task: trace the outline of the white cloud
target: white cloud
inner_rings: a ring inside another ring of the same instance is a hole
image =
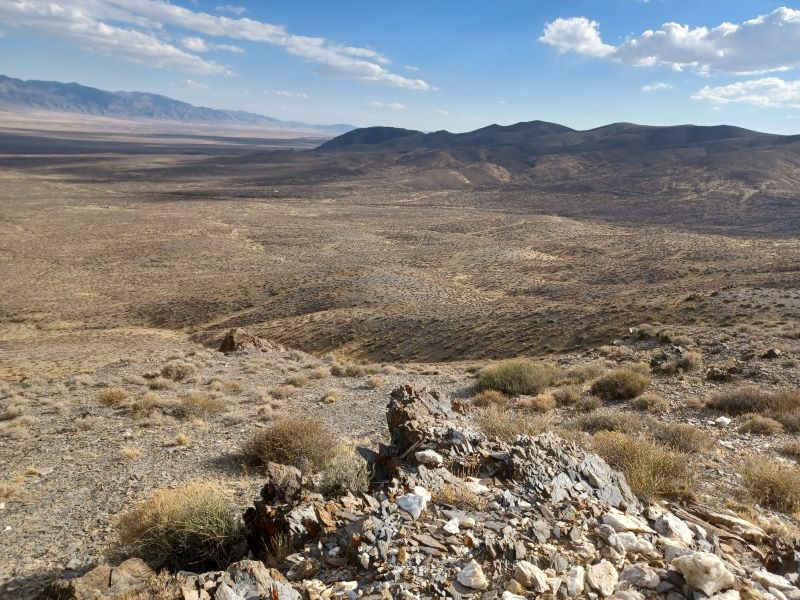
[[[539,41],[554,47],[561,53],[568,51],[590,56],[606,56],[614,52],[614,47],[603,43],[599,31],[599,24],[584,17],[576,17],[572,18],[559,18],[552,22],[547,24]]]
[[[206,52],[210,50],[210,49],[206,42],[202,38],[196,37],[184,37],[181,41],[183,47],[190,51],[197,52]]]
[[[449,115],[449,111],[442,109],[434,109],[434,111],[433,112],[440,115],[445,116]]]
[[[556,20],[547,25],[539,41],[554,47],[560,52],[568,52],[601,57],[631,65],[644,67],[665,66],[678,70],[693,69],[702,74],[721,72],[748,74],[787,70],[800,67],[800,10],[783,7],[738,24],[724,22],[714,27],[693,27],[673,22],[666,23],[656,30],[648,30],[616,46],[606,44],[601,40],[598,24],[583,17]]]
[[[794,81],[789,81],[776,77],[769,77],[713,87],[707,86],[692,95],[692,99],[717,105],[736,103],[748,104],[762,108],[787,108],[800,109],[800,80]]]
[[[0,20],[11,25],[37,30],[51,36],[58,37],[71,41],[90,51],[119,57],[134,62],[160,68],[167,68],[189,72],[213,74],[230,74],[228,69],[214,62],[184,51],[152,33],[159,27],[148,18],[134,14],[100,0],[77,0],[68,4],[36,0],[21,2],[0,1]],[[148,28],[147,31],[111,25],[101,19],[120,21]]]
[[[219,12],[226,12],[238,16],[242,16],[247,12],[247,8],[240,6],[228,4],[217,6],[216,5],[215,10]]]
[[[673,85],[663,82],[656,82],[656,83],[644,85],[641,89],[641,91],[647,93],[657,91],[661,91],[665,90],[672,89]]]
[[[419,67],[418,67],[411,65],[405,65],[403,68],[408,71],[413,72],[417,72],[420,70]]]
[[[243,49],[237,46],[222,44],[210,44],[202,38],[196,37],[183,37],[181,41],[182,46],[189,51],[203,53],[203,52],[218,51],[225,51],[237,53],[244,53]]]
[[[208,90],[209,86],[205,84],[189,79],[184,82],[186,86],[194,89],[203,90]]]
[[[52,0],[0,0],[0,21],[73,41],[88,49],[151,65],[194,72],[227,73],[226,67],[172,45],[167,39],[166,26],[173,26],[194,34],[248,41],[275,45],[316,65],[315,72],[327,76],[376,83],[422,91],[431,91],[436,89],[423,79],[409,78],[390,71],[386,66],[390,61],[375,50],[332,43],[324,38],[303,36],[290,33],[284,27],[244,17],[235,18],[198,12],[163,0],[74,0],[57,2]],[[106,21],[122,22],[132,27],[111,26]]]
[[[308,99],[309,95],[305,93],[301,92],[295,92],[284,90],[273,90],[271,91],[265,91],[264,93],[271,96],[281,97],[285,98],[289,98]]]
[[[366,104],[370,107],[400,111],[404,111],[408,109],[406,105],[396,102],[388,102],[390,103],[376,101]]]

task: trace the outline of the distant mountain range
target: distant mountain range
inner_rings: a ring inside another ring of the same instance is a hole
[[[317,125],[294,121],[284,121],[264,115],[242,111],[216,109],[197,106],[161,95],[142,92],[106,91],[74,83],[65,83],[50,81],[22,80],[0,75],[0,108],[13,109],[31,109],[63,112],[123,119],[147,119],[179,122],[189,124],[220,126],[255,127],[268,129],[301,130],[336,135],[352,130],[353,126],[343,124]]]

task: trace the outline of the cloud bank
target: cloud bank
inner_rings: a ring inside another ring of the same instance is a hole
[[[231,74],[229,68],[201,55],[210,50],[240,51],[240,47],[227,44],[211,44],[198,35],[266,44],[279,47],[289,54],[303,59],[315,65],[314,72],[329,77],[375,83],[421,91],[435,90],[428,82],[395,73],[388,69],[389,59],[374,50],[334,43],[324,38],[298,35],[288,32],[284,27],[244,17],[237,7],[226,5],[217,8],[234,13],[236,17],[212,15],[171,4],[165,0],[72,0],[68,1],[40,0],[0,0],[0,21],[14,27],[25,28],[70,41],[88,50],[155,67],[202,74]],[[175,42],[167,26],[178,27],[193,34]]]

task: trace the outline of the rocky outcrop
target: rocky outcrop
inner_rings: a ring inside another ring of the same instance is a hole
[[[285,349],[282,345],[262,339],[248,333],[244,329],[238,328],[233,328],[227,333],[218,350],[223,353],[227,353],[243,351],[266,351],[271,350],[284,351]]]
[[[69,579],[60,579],[52,583],[40,596],[41,600],[109,600],[126,597],[144,589],[151,578],[155,576],[155,572],[145,563],[141,559],[131,558],[115,567],[104,564],[91,570],[80,577]]]

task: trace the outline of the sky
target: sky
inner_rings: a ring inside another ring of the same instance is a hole
[[[540,119],[583,130],[620,121],[653,125],[725,123],[773,133],[800,134],[800,1],[734,0],[406,0],[397,3],[372,0],[261,0],[256,2],[209,0],[0,0],[0,73],[24,79],[72,81],[104,89],[155,92],[202,106],[246,110],[285,119],[323,124],[388,125],[424,130],[468,131],[493,123],[506,124]]]

